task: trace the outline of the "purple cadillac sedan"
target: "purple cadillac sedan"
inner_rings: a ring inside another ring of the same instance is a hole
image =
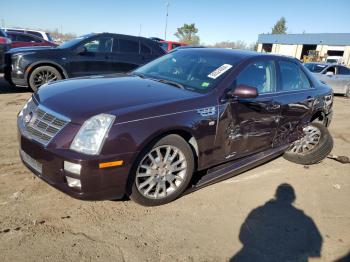
[[[252,52],[204,48],[188,48],[174,51],[147,64],[127,74],[87,77],[48,83],[35,92],[17,116],[20,157],[24,164],[37,176],[59,190],[79,199],[117,199],[127,196],[141,205],[158,205],[167,203],[177,198],[186,190],[193,190],[230,177],[281,155],[291,161],[302,164],[313,164],[322,160],[332,150],[333,142],[327,129],[332,117],[333,94],[329,87],[320,83],[295,59]]]

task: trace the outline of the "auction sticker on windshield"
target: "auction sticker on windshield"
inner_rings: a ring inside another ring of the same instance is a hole
[[[215,79],[217,78],[231,68],[232,68],[232,65],[228,64],[223,64],[223,65],[216,69],[207,76],[210,78]]]

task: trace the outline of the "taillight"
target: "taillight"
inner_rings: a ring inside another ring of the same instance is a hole
[[[0,37],[0,44],[10,44],[11,42],[12,41],[8,38],[4,37]]]

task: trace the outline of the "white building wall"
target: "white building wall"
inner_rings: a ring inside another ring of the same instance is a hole
[[[272,48],[272,53],[288,56],[296,57],[298,49],[298,45],[290,45],[274,44]],[[301,55],[301,50],[300,53]]]
[[[258,52],[262,52],[262,44],[258,44],[257,51]]]
[[[277,44],[273,44],[271,53],[283,55],[290,56],[294,57],[298,59],[302,59],[301,55],[302,53],[303,45],[291,45]],[[343,60],[345,65],[349,67],[350,67],[350,46],[335,46],[321,45],[317,45],[317,46],[316,50],[319,51],[319,55],[322,57],[326,57],[328,49],[329,50],[340,51],[344,51]],[[258,48],[257,50],[258,52],[262,52],[262,44],[258,44]]]

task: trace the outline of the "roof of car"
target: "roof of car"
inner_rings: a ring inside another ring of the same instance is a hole
[[[30,31],[35,32],[42,33],[46,34],[46,32],[44,31],[32,29],[15,28],[5,28],[6,31],[10,30],[15,31],[15,30],[22,31],[28,31],[26,32]]]
[[[104,35],[102,34],[117,36],[125,37],[129,37],[141,39],[149,42],[153,42],[157,43],[157,42],[149,38],[144,37],[140,36],[128,35],[115,33],[105,32],[93,32],[95,33],[86,34],[81,36],[88,37],[96,35]]]
[[[271,56],[284,57],[286,56],[283,56],[271,54],[267,54],[253,51],[236,49],[216,48],[193,47],[192,47],[188,48],[177,48],[173,50],[179,49],[177,50],[181,51],[190,52],[196,51],[194,52],[204,52],[217,53],[225,55],[229,55],[238,57],[242,59],[253,57],[265,56],[269,55]],[[295,58],[291,58],[289,59],[293,59]],[[289,58],[290,57],[285,57],[287,58]]]

